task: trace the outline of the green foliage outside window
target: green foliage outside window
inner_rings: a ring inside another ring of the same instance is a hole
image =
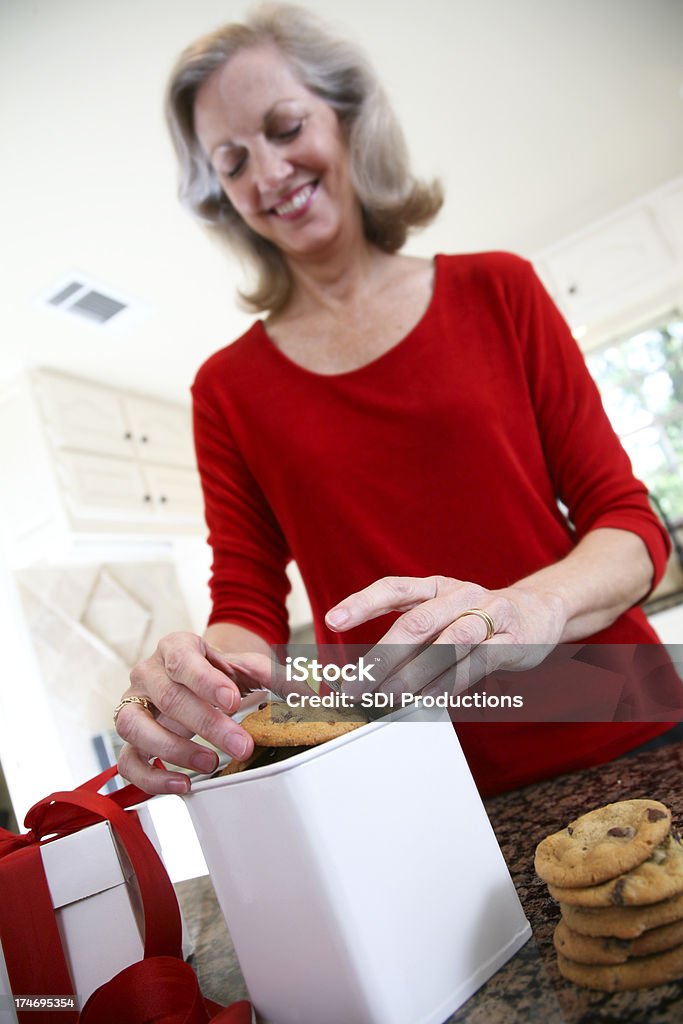
[[[645,482],[671,523],[677,525],[683,522],[683,319],[677,311],[664,318],[656,325],[614,340],[588,354],[585,361],[600,390],[606,411],[632,461],[635,474]]]

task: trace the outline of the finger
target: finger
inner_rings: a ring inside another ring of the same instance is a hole
[[[406,693],[419,693],[445,675],[456,664],[457,652],[454,645],[433,643],[415,654],[379,685],[378,690],[385,693],[401,694]],[[412,650],[416,652],[414,644]]]
[[[423,692],[427,694],[446,693],[454,696],[468,689],[488,676],[498,668],[499,656],[485,644],[477,646],[461,646],[454,648],[455,660],[452,666],[440,677],[427,686]]]
[[[459,692],[492,670],[486,667],[494,660],[497,664],[501,660],[476,651],[485,651],[486,644],[492,642],[494,638],[488,639],[488,623],[478,615],[458,613],[452,622],[448,623],[429,645],[420,649],[413,645],[415,655],[411,658],[404,658],[403,663],[395,668],[379,687],[384,692],[402,693],[407,692],[417,693],[439,680],[452,679]],[[408,623],[408,630],[433,630],[443,620],[445,609],[449,609],[446,617],[450,617],[453,599],[440,598],[426,603],[401,618],[406,619],[420,615],[419,622]],[[488,614],[495,613],[500,622],[503,618],[504,609],[501,602],[491,602]],[[387,637],[398,627],[405,631],[406,625],[399,620],[388,632]],[[405,645],[401,645],[402,651],[407,649]],[[455,595],[461,601],[461,595]]]
[[[334,630],[344,631],[362,623],[392,611],[404,611],[419,603],[435,596],[437,592],[439,577],[420,578],[416,577],[386,577],[373,583],[362,590],[350,595],[328,612],[325,618],[326,624]]]
[[[175,635],[162,639],[158,646],[158,655],[149,660],[161,664],[170,679],[185,686],[199,697],[230,714],[238,709],[241,697],[238,686],[226,675],[225,671],[211,662],[216,660],[215,653],[201,639],[189,634]],[[136,676],[147,670],[150,662],[143,662],[141,666],[136,667],[131,674],[131,682],[135,684]]]
[[[269,659],[266,655],[255,653],[241,653],[237,655],[224,655],[225,663],[235,675],[235,680],[244,694],[255,690],[266,689],[279,696],[284,697],[289,693],[297,693],[303,695],[309,695],[314,692],[305,682],[287,679],[285,667],[275,660]]]
[[[398,673],[417,656],[424,647],[413,644],[386,643],[383,639],[363,657],[364,664],[369,666],[369,678],[362,678],[360,671],[355,680],[344,682],[343,691],[353,700],[357,700],[365,693],[373,692],[381,688],[385,682]]]
[[[401,615],[391,626],[379,642],[388,645],[406,644],[425,645],[432,643],[448,628],[457,625],[457,629],[452,630],[452,636],[463,643],[478,643],[485,638],[487,631],[486,623],[478,616],[466,613],[476,603],[479,608],[483,607],[483,595],[490,602],[490,594],[474,584],[457,584],[442,588],[437,596],[423,601]],[[475,628],[470,628],[470,620],[475,622]]]
[[[118,772],[122,777],[150,794],[170,794],[183,795],[189,792],[191,784],[189,778],[184,774],[153,767],[142,753],[130,745],[125,745],[121,751],[118,763]]]
[[[407,660],[377,688],[383,692],[397,694],[430,691],[430,687],[436,685],[440,693],[449,680],[458,688],[452,692],[459,692],[478,679],[488,671],[486,667],[491,658],[486,656],[485,645],[454,643],[451,638],[452,626],[444,631],[429,645]],[[412,651],[418,650],[413,644]]]
[[[158,721],[139,705],[126,703],[119,713],[117,721],[117,731],[121,737],[142,752],[153,753],[172,763],[202,771],[213,770],[204,759],[199,766],[192,758],[206,749],[164,725],[166,718],[183,725],[189,736],[198,735],[221,750],[240,760],[249,755],[253,747],[253,740],[233,719],[196,696],[186,688],[165,678],[161,680],[148,680],[149,697],[162,714]]]
[[[400,616],[367,656],[375,662],[374,678],[376,690],[384,683],[389,684],[391,676],[400,672],[406,685],[406,691],[416,692],[421,683],[410,684],[408,675],[404,677],[406,663],[423,658],[423,652],[429,652],[429,647],[450,627],[447,642],[454,643],[475,644],[484,640],[487,633],[486,623],[476,616],[469,616],[459,619],[459,615],[476,601],[481,602],[482,589],[474,584],[459,584],[448,581],[450,585],[441,589],[437,596],[420,602]],[[444,669],[442,653],[434,652],[424,657],[434,657],[437,663],[434,670],[438,676]],[[416,675],[425,685],[430,676],[424,659]],[[363,689],[357,686],[347,688],[350,694],[357,696]],[[468,626],[469,619],[480,624],[480,628]],[[439,578],[430,578],[437,581],[437,588]],[[401,692],[392,687],[393,692]]]
[[[232,654],[214,649],[209,650],[207,655],[215,665],[225,672],[238,688],[242,697],[256,689],[270,689],[269,683],[276,670],[277,663],[264,654],[243,652]]]
[[[157,757],[166,763],[193,770],[202,774],[211,774],[218,766],[218,754],[203,744],[179,737],[155,723],[155,730],[133,730],[133,735],[137,737],[131,745],[139,754],[142,759],[146,753],[149,749],[148,761],[151,757]]]

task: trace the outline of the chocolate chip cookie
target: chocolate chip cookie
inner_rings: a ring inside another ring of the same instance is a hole
[[[611,965],[623,963],[634,957],[646,956],[673,948],[683,943],[683,919],[645,932],[639,937],[631,939],[622,939],[614,937],[593,937],[574,932],[562,918],[554,931],[553,940],[557,952],[576,962],[593,965],[604,964]]]
[[[653,987],[678,980],[683,974],[683,944],[664,952],[632,959],[622,964],[612,965],[590,965],[576,962],[558,952],[557,959],[558,967],[561,974],[570,981],[588,988],[611,992]]]
[[[285,703],[268,701],[260,705],[258,710],[246,716],[240,724],[253,738],[257,745],[267,747],[313,746],[323,743],[352,731],[367,723],[367,719],[358,710],[341,708],[330,709],[310,706],[292,707]]]
[[[646,799],[632,799],[609,804],[586,813],[570,823],[566,828],[549,836],[538,845],[535,858],[536,873],[545,881],[561,888],[594,886],[632,870],[649,858],[654,848],[665,839],[671,828],[671,814],[667,807],[658,801]]]
[[[675,897],[649,905],[628,907],[612,906],[608,908],[592,908],[560,904],[562,917],[573,931],[589,936],[609,936],[626,939],[636,938],[646,932],[683,919],[683,892]]]
[[[657,903],[683,892],[683,847],[678,839],[671,835],[652,850],[648,859],[630,871],[601,884],[584,887],[561,887],[549,884],[547,889],[553,897],[564,904],[586,907],[635,906]]]

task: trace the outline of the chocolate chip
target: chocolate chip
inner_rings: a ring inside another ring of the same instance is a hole
[[[666,813],[662,811],[655,808],[649,808],[647,811],[647,818],[649,822],[655,822],[667,817]]]
[[[567,826],[567,831],[570,837],[571,835],[572,837],[574,829],[570,826]]]
[[[602,948],[607,951],[620,950],[630,950],[631,940],[627,939],[622,939],[614,937],[609,937],[602,940]]]
[[[635,827],[627,826],[622,827],[613,827],[608,830],[607,835],[612,837],[632,839],[636,832]]]
[[[616,905],[623,906],[624,904],[624,897],[625,879],[621,877],[616,883],[612,890],[610,897],[612,903]]]

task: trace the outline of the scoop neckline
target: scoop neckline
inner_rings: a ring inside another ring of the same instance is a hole
[[[384,352],[360,366],[337,373],[325,374],[302,366],[281,350],[275,343],[266,329],[264,320],[260,319],[256,321],[255,327],[259,330],[262,342],[273,356],[290,368],[302,374],[321,380],[340,380],[352,377],[371,370],[386,360],[390,359],[404,347],[421,329],[430,316],[435,305],[441,272],[441,254],[435,254],[432,258],[433,271],[431,295],[427,304],[421,315],[414,325],[397,342]]]

